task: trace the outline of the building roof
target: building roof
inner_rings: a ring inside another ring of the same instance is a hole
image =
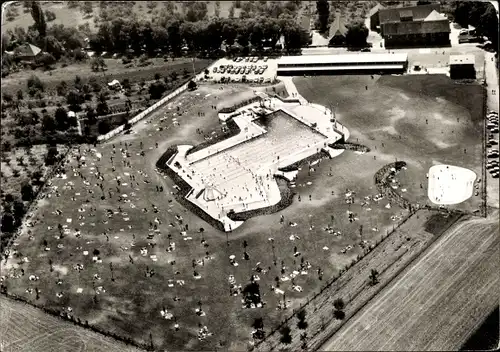
[[[34,57],[38,55],[42,50],[34,45],[28,43],[20,46],[15,49],[15,53],[20,56],[29,56]]]
[[[375,6],[369,11],[368,16],[370,17],[374,15],[378,12],[383,9],[385,9],[385,6],[381,5],[383,4],[377,3],[377,5]]]
[[[382,25],[384,37],[390,35],[398,35],[419,34],[442,33],[450,33],[450,27],[449,23],[447,19],[439,21],[434,21],[424,22],[426,21],[412,22],[386,23]]]
[[[404,67],[403,63],[399,64],[391,65],[385,65],[381,64],[379,65],[343,66],[336,66],[322,67],[318,66],[298,67],[289,67],[279,68],[278,66],[278,71],[300,72],[303,71],[329,71],[336,70],[340,71],[367,70],[371,71],[376,70],[388,70],[392,69],[394,70],[403,69]]]
[[[344,18],[339,14],[341,13],[336,13],[335,19],[333,23],[331,25],[329,31],[329,40],[330,40],[334,37],[339,35],[341,36],[345,36],[348,30],[346,26],[346,22]]]
[[[475,63],[475,59],[474,55],[450,55],[449,62],[450,65],[459,65],[470,64],[474,65]]]
[[[315,64],[334,63],[338,64],[345,63],[380,63],[382,64],[388,62],[406,62],[408,57],[407,53],[386,54],[388,53],[359,53],[355,54],[322,55],[283,56],[278,61],[278,65],[289,64]]]
[[[401,22],[401,12],[403,15],[402,17],[405,17],[405,14],[410,10],[413,17],[413,21],[421,21],[425,19],[433,11],[440,12],[440,4],[430,4],[426,5],[407,7],[392,8],[382,9],[379,12],[379,16],[380,24],[396,22]]]
[[[444,15],[440,13],[435,10],[434,10],[422,21],[440,21],[448,19]]]

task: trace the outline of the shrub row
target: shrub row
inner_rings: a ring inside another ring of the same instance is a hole
[[[257,96],[239,103],[230,107],[226,107],[219,110],[219,113],[230,113],[234,112],[238,109],[242,107],[253,103],[259,101],[260,101],[263,99],[259,96]]]

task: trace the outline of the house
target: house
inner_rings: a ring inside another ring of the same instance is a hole
[[[450,71],[450,78],[455,79],[476,79],[475,63],[475,59],[474,55],[450,55],[449,63]]]
[[[448,19],[440,13],[440,4],[429,4],[419,6],[379,9],[379,18],[381,33],[384,39],[386,47],[421,46],[444,46],[450,44],[450,27]]]
[[[345,19],[341,16],[339,12],[336,12],[335,20],[331,25],[329,31],[329,35],[328,39],[329,41],[328,46],[330,47],[341,46],[345,46],[346,42],[346,35],[348,30],[347,28]]]
[[[379,2],[375,7],[371,9],[368,15],[370,19],[370,29],[374,31],[379,29],[380,24],[379,15],[379,11],[386,8],[381,4]]]
[[[22,45],[17,47],[14,51],[14,53],[15,57],[23,61],[33,61],[39,56],[42,54],[42,50],[36,46],[28,43]]]

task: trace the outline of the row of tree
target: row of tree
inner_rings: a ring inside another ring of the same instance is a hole
[[[475,26],[477,35],[485,36],[489,38],[495,48],[498,48],[498,37],[499,21],[494,6],[488,2],[470,1],[457,1],[455,3],[454,18],[457,23],[466,28],[470,25]]]
[[[282,35],[287,49],[297,49],[307,45],[309,39],[308,34],[298,25],[293,17],[284,15],[279,18],[262,17],[242,20],[238,19],[223,19],[217,18],[197,22],[183,21],[174,16],[163,24],[144,21],[135,21],[125,20],[121,18],[101,24],[96,35],[91,36],[89,44],[92,49],[97,52],[107,51],[125,54],[130,52],[135,54],[145,52],[152,55],[158,52],[170,52],[175,55],[180,55],[183,47],[187,46],[191,51],[200,52],[211,52],[219,50],[222,44],[232,45],[236,42],[243,47],[251,46],[257,50],[261,50],[265,47],[274,47]]]

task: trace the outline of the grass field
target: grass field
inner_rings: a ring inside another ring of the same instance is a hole
[[[428,204],[426,175],[431,165],[445,163],[469,168],[481,179],[482,144],[483,88],[478,84],[463,85],[455,84],[444,75],[423,75],[419,76],[373,76],[343,76],[304,78],[295,78],[294,81],[300,94],[310,101],[325,105],[332,104],[336,109],[337,117],[342,124],[346,125],[351,133],[351,142],[358,142],[369,147],[371,151],[362,170],[356,171],[373,173],[380,168],[380,160],[393,163],[396,159],[407,162],[407,169],[398,174],[400,182],[399,191],[405,189],[404,196],[413,203]],[[481,207],[481,187],[477,184],[475,190],[478,194],[465,202],[454,207],[462,210],[473,211]],[[338,175],[352,175],[352,172],[344,172],[343,168],[346,163],[339,159]]]
[[[397,179],[413,199],[425,199],[426,190],[414,185],[417,180],[425,180],[426,169],[422,155],[433,156],[437,148],[428,141],[408,136],[403,143],[391,129],[423,129],[422,122],[414,119],[399,120],[392,126],[393,117],[401,116],[397,106],[411,113],[418,106],[445,112],[449,110],[461,117],[462,130],[474,126],[465,109],[445,102],[433,103],[436,97],[416,97],[391,88],[370,89],[365,92],[363,86],[381,84],[369,77],[315,77],[314,84],[308,79],[298,79],[298,89],[303,96],[317,103],[339,102],[337,113],[339,119],[351,132],[351,141],[368,145],[373,152],[363,154],[347,151],[337,157],[300,170],[294,190],[297,194],[292,204],[281,212],[249,219],[242,227],[227,235],[216,230],[180,205],[170,193],[175,191],[171,181],[155,172],[155,162],[169,146],[179,144],[195,145],[219,135],[221,126],[213,107],[226,107],[254,96],[253,88],[235,85],[201,85],[198,90],[181,95],[152,116],[133,127],[131,134],[120,136],[96,148],[101,158],[91,151],[84,152],[86,165],[80,167],[73,156],[66,166],[66,178],[55,178],[51,198],[42,200],[33,217],[35,237],[21,236],[14,248],[19,252],[2,265],[8,291],[35,301],[35,295],[26,292],[27,288],[43,287],[36,303],[52,308],[71,306],[75,316],[103,329],[149,344],[150,335],[156,348],[183,349],[245,349],[251,337],[251,325],[255,317],[263,317],[266,332],[272,329],[332,277],[363,252],[360,243],[374,244],[408,212],[384,199],[376,201],[372,198],[378,192],[373,179],[375,172],[394,160],[394,155],[408,162],[408,169],[399,173]],[[265,305],[257,309],[242,309],[240,295],[229,296],[229,274],[244,288],[255,273],[259,276],[260,293]],[[280,281],[280,289],[286,292],[287,310],[276,309],[284,297],[270,290],[277,277],[289,278],[294,270],[300,273],[302,260],[308,269],[293,280]],[[465,155],[457,154],[456,158],[475,165],[477,154],[472,146]],[[173,329],[174,321],[163,318],[159,312],[164,308],[177,317],[180,331]],[[200,322],[215,334],[201,341],[197,337]],[[457,126],[460,136],[454,143],[473,143],[474,135],[467,137]],[[195,311],[200,299],[206,316],[198,316]],[[67,232],[61,239],[57,224],[67,225]],[[97,248],[102,263],[94,262],[91,255]],[[245,239],[250,260],[243,260]],[[236,255],[237,267],[231,265],[228,256]],[[274,240],[276,263],[274,267],[271,236]],[[84,264],[81,272],[74,269],[75,264]],[[31,274],[39,276],[39,281],[29,281]],[[169,242],[176,242],[175,250],[169,250]],[[103,185],[105,199],[99,200],[102,194],[99,183]],[[104,176],[103,181],[96,178],[97,170]],[[165,192],[157,192],[156,186],[162,186]],[[446,141],[439,132],[435,138]],[[390,115],[383,110],[391,105]],[[73,172],[80,170],[84,179]],[[349,221],[350,211],[356,221]],[[54,284],[59,276],[62,285]],[[194,278],[194,270],[202,277]],[[342,252],[350,244],[352,249]],[[286,221],[280,223],[281,214]],[[22,267],[26,275],[19,274]],[[318,269],[323,272],[320,280]]]
[[[46,314],[41,310],[24,303],[18,302],[7,298],[2,295],[0,298],[0,346],[1,350],[6,352],[15,351],[33,351],[56,352],[79,351],[108,351],[112,352],[131,351],[138,351],[137,349],[130,347],[115,340],[81,328],[63,320]]]
[[[500,297],[497,289],[499,280],[499,259],[500,250],[498,216],[498,211],[487,219],[468,219],[455,224],[413,265],[399,276],[371,302],[336,333],[321,349],[330,350],[458,350],[494,308],[498,303]]]
[[[275,310],[282,297],[270,291],[283,261],[286,276],[298,268],[302,257],[312,265],[307,274],[296,277],[294,284],[303,287],[303,292],[293,291],[289,281],[280,282],[290,307],[295,307],[322,284],[315,271],[321,267],[325,279],[331,277],[359,254],[359,226],[364,224],[363,238],[372,243],[395,222],[390,216],[402,216],[402,209],[385,209],[386,203],[372,203],[372,211],[366,211],[358,204],[345,204],[343,192],[355,182],[337,183],[334,177],[327,177],[331,163],[325,159],[310,172],[301,169],[295,190],[302,197],[280,213],[251,219],[241,228],[229,235],[229,247],[226,243],[226,235],[217,231],[179,205],[169,193],[174,190],[171,182],[155,173],[154,168],[156,161],[168,146],[183,143],[195,145],[220,132],[220,125],[211,104],[220,108],[253,97],[252,88],[226,85],[220,91],[218,85],[207,85],[181,96],[150,118],[133,127],[133,132],[96,147],[103,156],[99,161],[93,153],[85,153],[87,166],[80,168],[89,185],[71,170],[78,165],[73,157],[66,167],[67,179],[53,179],[60,196],[52,192],[51,199],[43,199],[33,217],[33,232],[43,234],[30,240],[26,235],[20,237],[15,247],[19,252],[2,267],[9,277],[6,281],[9,291],[35,300],[34,295],[26,293],[26,288],[43,287],[38,303],[50,307],[71,306],[76,316],[102,328],[147,343],[151,332],[156,347],[168,346],[175,349],[226,348],[243,349],[250,338],[251,324],[256,316],[265,316],[266,330],[276,326],[287,311]],[[240,297],[229,296],[228,275],[234,275],[237,284],[246,285],[258,262],[268,272],[259,274],[262,297],[267,304],[261,309],[241,309]],[[172,329],[174,323],[161,317],[160,312],[163,306],[176,315],[182,330],[178,332]],[[204,323],[216,335],[200,342],[196,336],[199,323]],[[358,190],[358,196],[373,195],[376,189],[367,172],[364,186]],[[197,281],[193,277],[192,259],[201,260],[208,250],[212,258],[194,269],[203,277]],[[155,233],[149,225],[157,217],[161,222],[153,240],[147,239],[147,233]],[[83,251],[91,253],[98,248],[103,264],[94,263]],[[274,237],[278,267],[274,267],[269,237]],[[194,312],[198,300],[202,300],[205,317],[198,317]],[[125,143],[133,143],[128,147],[130,158],[122,158],[119,150]],[[106,198],[91,210],[101,195],[97,182],[103,183]],[[57,227],[59,223],[68,226],[69,233],[61,239]],[[168,242],[167,233],[177,245],[174,252],[166,252]],[[359,221],[349,222],[346,212],[350,209],[358,214]],[[346,158],[354,165],[362,156],[345,152]],[[106,292],[98,295],[95,303],[93,285],[105,287]],[[250,261],[243,260],[243,240],[247,241]],[[231,266],[228,259],[231,254],[237,255],[239,267]],[[202,226],[209,248],[200,244],[201,235],[198,231]],[[103,182],[94,178],[97,166],[104,176]],[[341,232],[336,237],[324,229],[330,226]],[[186,222],[190,226],[186,236],[182,236],[181,229]],[[78,263],[84,264],[84,270],[79,273],[72,266]],[[339,251],[350,243],[355,247],[343,254]],[[147,278],[144,271],[155,268],[155,275]],[[32,274],[39,275],[39,281],[33,282],[27,278]],[[54,284],[58,275],[63,279],[62,287]],[[142,247],[149,249],[146,258],[139,253]],[[165,192],[157,193],[155,185],[163,185]],[[43,251],[42,244],[45,239],[51,251]],[[115,279],[113,283],[109,266],[112,261]],[[111,171],[110,156],[114,157],[115,172]],[[106,209],[118,212],[108,219]],[[15,278],[21,267],[27,275]],[[278,221],[281,214],[287,219],[283,225]],[[293,258],[294,246],[302,253]],[[29,258],[29,263],[18,264],[23,257]],[[175,214],[183,216],[182,226],[176,218]],[[122,161],[130,161],[132,168],[125,167]],[[180,126],[173,126],[173,117],[178,119]],[[152,203],[160,209],[158,213],[153,212]],[[117,176],[123,179],[118,191]],[[54,271],[50,271],[49,259],[52,260]],[[198,117],[196,112],[205,112],[206,116]],[[156,262],[150,258],[151,253],[157,256]],[[113,143],[118,152],[112,155]],[[169,280],[173,280],[174,287],[169,287]],[[176,280],[185,280],[182,287]],[[195,133],[197,128],[204,131],[200,134]],[[145,151],[145,157],[136,154]],[[56,209],[64,212],[57,216]],[[127,194],[119,200],[119,194]],[[173,301],[176,296],[183,300]],[[133,182],[129,175],[136,176]],[[101,280],[94,279],[96,273]]]

